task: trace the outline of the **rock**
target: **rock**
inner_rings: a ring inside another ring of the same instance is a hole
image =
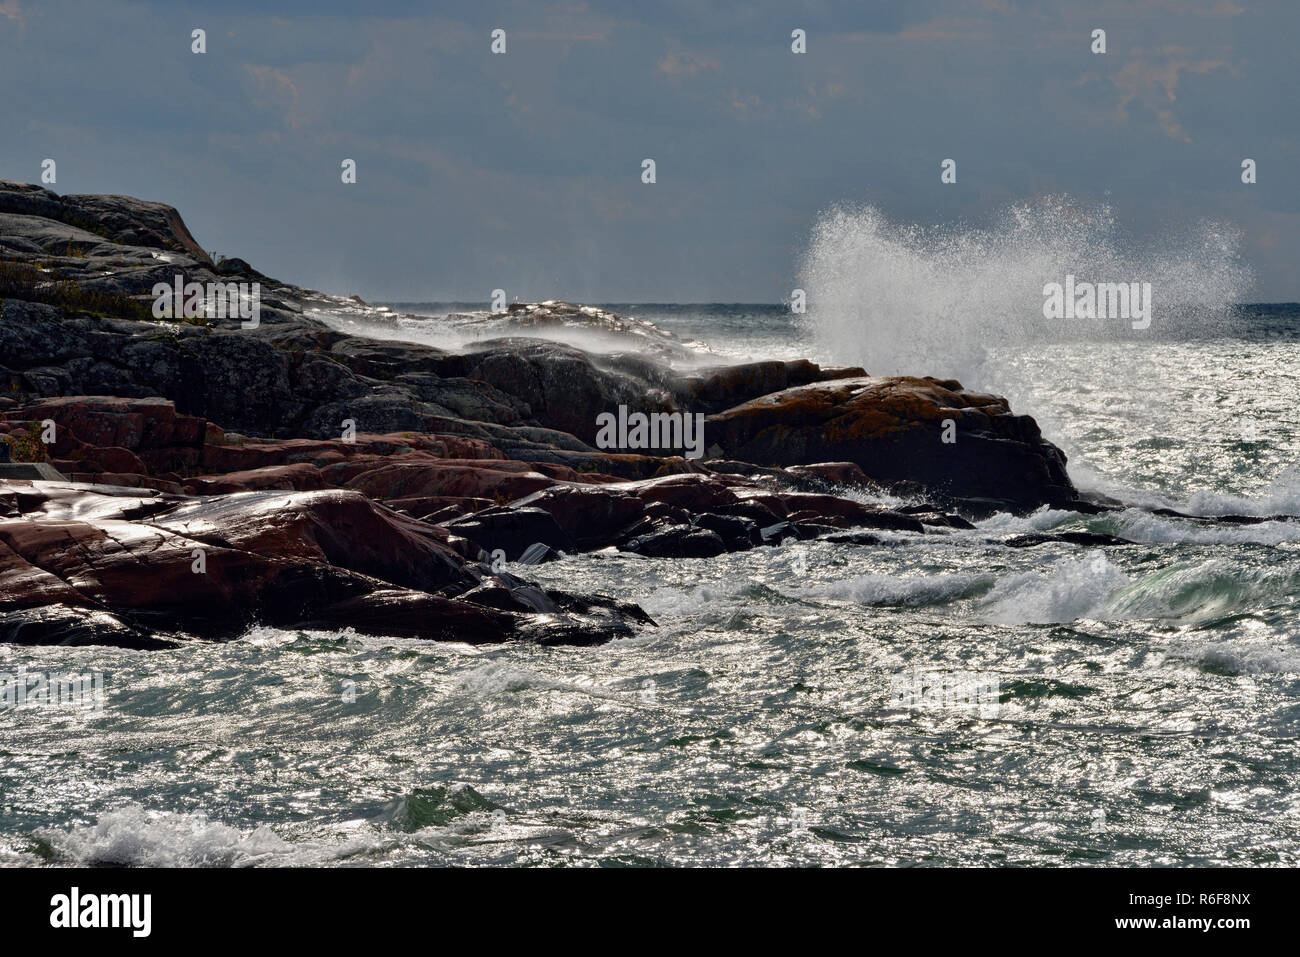
[[[590,446],[596,442],[600,414],[616,411],[621,404],[640,411],[674,411],[676,405],[665,387],[667,371],[639,363],[616,368],[577,348],[554,342],[506,339],[477,343],[467,355],[447,357],[439,365],[439,374],[481,381],[521,402],[536,424],[571,435]]]
[[[1091,547],[1103,547],[1138,544],[1132,541],[1107,534],[1087,532],[1062,532],[1060,533],[1037,533],[1014,536],[1003,541],[1004,545],[1015,548],[1031,547],[1052,542],[1058,542]]]
[[[515,562],[525,565],[534,565],[556,560],[560,557],[560,553],[546,544],[536,543],[527,547]]]
[[[637,319],[570,303],[514,304],[503,313],[466,317],[483,337],[461,353],[337,331],[340,321],[394,322],[389,311],[276,282],[238,258],[212,262],[171,207],[120,196],[60,196],[39,186],[0,182],[0,382],[0,434],[23,438],[34,420],[54,419],[58,435],[49,457],[82,485],[0,482],[0,604],[28,641],[58,640],[58,632],[131,642],[171,640],[177,634],[225,638],[256,621],[479,642],[509,640],[587,644],[630,633],[642,612],[609,599],[561,596],[478,564],[498,547],[519,562],[614,545],[649,555],[706,557],[794,537],[872,536],[842,529],[970,528],[970,522],[946,512],[950,502],[968,513],[1064,504],[1104,511],[1108,504],[1077,503],[1060,453],[1002,399],[970,392],[951,380],[868,377],[862,369],[822,367],[802,359],[699,368],[705,350]],[[157,323],[144,306],[156,281],[245,279],[262,283],[261,325],[250,331],[229,317]],[[622,406],[634,412],[704,413],[707,460],[684,459],[680,449],[597,449],[598,418]],[[878,487],[925,502],[893,509],[842,497],[850,487]],[[190,570],[197,550],[207,562],[203,575]],[[942,442],[946,420],[955,427],[956,443]]]
[[[785,467],[784,472],[789,475],[813,483],[829,486],[836,486],[840,485],[869,487],[875,484],[855,462],[827,462],[802,465],[792,465]]]
[[[534,508],[549,513],[577,548],[601,548],[611,543],[622,530],[641,517],[643,506],[641,501],[626,490],[609,486],[574,486],[556,485],[532,494],[511,503],[511,509]]]
[[[472,541],[489,554],[498,549],[504,551],[507,561],[518,561],[535,545],[562,550],[572,550],[574,546],[572,538],[559,524],[550,512],[538,507],[519,506],[506,508],[491,508],[444,523],[447,529]]]
[[[64,476],[48,463],[6,463],[0,465],[0,480],[13,479],[51,481],[63,480]]]
[[[1043,439],[1032,417],[1013,415],[1004,399],[965,391],[956,381],[903,377],[861,377],[796,387],[749,402],[705,419],[706,442],[717,443],[728,457],[779,466],[834,460],[852,461],[878,482],[913,481],[942,496],[958,501],[995,502],[1016,512],[1075,500],[1076,493],[1065,470],[1065,454]],[[943,443],[944,421],[954,423],[956,442]]]
[[[327,487],[321,471],[309,463],[299,463],[294,465],[270,466],[212,477],[200,476],[186,481],[184,489],[192,494],[214,494],[261,490],[291,490],[302,491],[323,489]]]
[[[821,536],[824,540],[831,543],[870,546],[888,544],[887,540],[879,536],[866,532],[857,531],[853,532],[840,532]]]
[[[705,511],[736,504],[739,500],[736,494],[725,484],[713,477],[695,474],[669,476],[636,483],[620,483],[606,488],[630,490],[642,502],[658,502],[677,506],[693,512]]]
[[[694,412],[717,413],[758,397],[811,383],[866,375],[861,368],[834,367],[825,369],[807,360],[765,361],[706,369],[687,379],[678,388],[680,405]]]
[[[519,604],[545,607],[546,615],[506,615],[462,598],[481,584],[482,575],[456,548],[448,531],[404,517],[351,491],[255,492],[196,498],[98,486],[0,484],[0,618],[18,615],[9,631],[23,642],[96,641],[146,648],[172,633],[226,639],[259,622],[280,627],[352,627],[363,633],[473,642],[516,640],[591,643],[607,635],[630,632],[626,617],[611,605],[576,618],[524,581],[509,589]],[[56,606],[74,610],[40,615],[37,610]]]
[[[764,544],[777,545],[788,539],[798,539],[802,538],[796,526],[788,521],[783,521],[760,529],[760,535]]]
[[[729,551],[738,551],[761,544],[763,540],[758,524],[751,519],[740,516],[721,515],[709,513],[705,513],[695,516],[693,522],[696,527],[713,531],[721,538]]]
[[[143,650],[155,650],[179,647],[176,642],[152,636],[123,622],[107,612],[58,604],[12,610],[0,612],[0,643],[30,646],[55,645],[73,646],[101,645]]]
[[[554,480],[542,474],[528,470],[518,470],[495,461],[466,462],[417,460],[378,464],[342,483],[346,487],[374,498],[387,500],[421,496],[462,496],[510,501],[554,485]],[[338,480],[343,469],[330,468],[327,477]]]
[[[512,303],[504,312],[492,313],[461,314],[460,319],[470,321],[484,339],[522,334],[541,337],[599,351],[623,354],[652,355],[662,360],[682,359],[693,360],[701,352],[673,334],[650,323],[627,316],[618,315],[599,308],[554,300],[538,303]]]
[[[712,530],[684,525],[663,528],[633,537],[618,547],[622,551],[632,552],[650,557],[671,558],[709,558],[725,553],[728,549],[722,538]]]
[[[149,489],[176,494],[181,494],[185,491],[181,484],[170,480],[131,473],[98,472],[88,473],[70,472],[66,477],[68,481],[94,484]]]
[[[533,585],[523,584],[510,587],[506,585],[499,579],[491,579],[460,596],[459,600],[510,611],[548,613],[557,613],[559,609],[555,602],[550,599],[543,590]]]
[[[802,512],[804,518],[819,518],[838,517],[847,520],[842,524],[866,527],[920,532],[924,530],[921,521],[914,517],[879,505],[869,505],[824,494],[786,492],[778,496],[787,511],[790,520],[798,520],[797,516]]]
[[[21,214],[64,223],[94,235],[96,243],[105,240],[118,244],[168,249],[186,253],[198,260],[209,262],[208,256],[190,234],[179,213],[172,207],[127,196],[95,195],[70,195],[62,197],[38,186],[0,180],[0,213]]]
[[[909,506],[896,509],[899,513],[913,517],[923,525],[927,526],[942,527],[969,530],[976,528],[974,524],[960,516],[936,511],[928,506]]]
[[[367,635],[459,642],[475,645],[497,643],[515,636],[519,623],[518,617],[482,605],[411,590],[381,589],[327,605],[308,615],[294,627],[305,629],[334,630],[348,628]]]

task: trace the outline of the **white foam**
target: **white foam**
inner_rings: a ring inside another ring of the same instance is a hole
[[[1235,675],[1275,674],[1289,674],[1300,673],[1300,654],[1294,651],[1227,641],[1209,643],[1193,647],[1172,657],[1189,657],[1201,664]]]
[[[977,616],[989,622],[1003,624],[1052,623],[1068,622],[1083,618],[1108,618],[1107,600],[1130,582],[1128,576],[1098,550],[1084,558],[1059,560],[1045,571],[1016,573],[1000,580],[978,605]]]
[[[522,691],[531,689],[553,687],[556,683],[526,669],[498,662],[493,662],[468,671],[458,676],[454,685],[458,691],[475,696],[490,697],[505,693]]]
[[[209,867],[246,866],[263,863],[304,863],[338,856],[342,849],[311,845],[293,845],[280,838],[274,831],[264,826],[245,831],[209,819],[203,814],[148,811],[136,803],[104,814],[92,824],[75,826],[67,831],[46,830],[37,834],[53,848],[57,860],[84,866]]]
[[[1242,525],[1205,525],[1189,520],[1155,515],[1139,509],[1127,509],[1114,516],[1117,527],[1116,534],[1124,538],[1144,544],[1248,544],[1277,545],[1300,541],[1300,523],[1287,521],[1271,521]]]
[[[1239,261],[1240,233],[1219,223],[1199,222],[1131,249],[1108,206],[1084,206],[1065,197],[1047,197],[1029,205],[1009,206],[990,229],[893,224],[873,206],[832,208],[817,222],[801,269],[801,283],[808,293],[807,322],[823,351],[839,362],[862,365],[874,374],[906,374],[960,378],[966,386],[986,384],[983,369],[989,347],[1017,346],[1062,336],[1117,337],[1133,333],[1125,320],[1048,320],[1043,317],[1043,286],[1072,274],[1090,281],[1152,283],[1154,324],[1157,329],[1219,322],[1248,287],[1252,275]]]
[[[957,600],[982,583],[992,582],[991,576],[971,574],[942,574],[914,577],[883,574],[866,574],[847,580],[805,588],[801,594],[813,597],[844,598],[870,605],[888,605],[921,606],[939,604]]]

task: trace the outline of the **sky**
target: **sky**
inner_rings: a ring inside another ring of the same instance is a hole
[[[199,243],[291,283],[378,301],[485,301],[500,287],[512,301],[556,298],[592,302],[777,302],[789,297],[817,218],[838,204],[870,204],[894,223],[928,225],[991,223],[1010,205],[1052,195],[1105,204],[1134,240],[1206,219],[1237,227],[1258,301],[1299,301],[1300,70],[1293,45],[1300,30],[1300,3],[1241,0],[990,0],[666,2],[248,2],[0,0],[0,178],[38,183],[43,158],[56,159],[58,193],[124,193],[177,206]],[[1257,161],[1257,183],[1241,183],[1242,159]],[[941,162],[955,159],[957,182],[941,183]],[[192,30],[206,30],[206,54],[192,53]],[[342,160],[356,160],[356,183],[341,182]],[[1092,31],[1106,30],[1106,53],[1092,53]],[[495,29],[505,30],[506,53],[490,52]],[[806,33],[806,53],[790,50],[795,28]],[[646,158],[655,160],[656,183],[641,181]]]

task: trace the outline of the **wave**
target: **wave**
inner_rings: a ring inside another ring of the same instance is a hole
[[[841,581],[806,586],[796,592],[800,598],[840,600],[864,605],[907,608],[943,608],[955,618],[976,623],[1004,625],[1062,624],[1084,619],[1111,621],[1165,621],[1195,628],[1216,626],[1226,619],[1270,605],[1300,602],[1300,571],[1286,568],[1251,569],[1221,557],[1140,574],[1128,572],[1098,549],[1082,557],[1063,557],[1042,568],[994,575],[990,573],[955,573],[916,575],[867,574]]]
[[[1240,259],[1241,233],[1225,224],[1203,221],[1136,244],[1119,225],[1108,205],[1083,205],[1065,197],[1048,197],[1005,209],[990,229],[955,226],[930,227],[892,223],[874,206],[836,207],[823,214],[815,225],[799,276],[809,298],[805,324],[822,351],[841,363],[861,365],[874,374],[908,374],[958,378],[968,385],[980,383],[990,348],[1075,336],[1117,338],[1212,326],[1228,321],[1253,278]],[[1092,282],[1151,282],[1153,304],[1152,327],[1143,334],[1123,320],[1049,320],[1043,317],[1044,284],[1063,281],[1067,273]]]
[[[1280,470],[1263,490],[1253,496],[1213,490],[1197,490],[1180,499],[1151,490],[1137,488],[1114,480],[1086,466],[1073,462],[1070,467],[1071,478],[1081,491],[1098,493],[1140,509],[1150,510],[1164,508],[1208,518],[1237,515],[1254,517],[1283,516],[1300,517],[1300,461]]]
[[[1211,642],[1171,651],[1170,658],[1190,661],[1198,666],[1220,672],[1243,677],[1257,675],[1280,674],[1292,674],[1300,672],[1300,653],[1269,647],[1262,647],[1236,642]],[[1259,690],[1244,683],[1241,690],[1252,702]]]
[[[54,863],[82,866],[203,867],[234,867],[264,864],[316,864],[352,853],[358,849],[348,845],[332,847],[313,844],[297,845],[287,842],[265,825],[247,831],[207,819],[206,814],[151,811],[135,804],[102,814],[94,823],[74,826],[66,831],[45,829],[35,834]]]
[[[266,825],[245,830],[209,819],[206,814],[148,810],[135,803],[102,814],[92,823],[35,832],[35,853],[16,855],[9,863],[19,866],[46,865],[91,867],[317,867],[357,857],[375,863],[387,856],[432,848],[446,850],[482,837],[500,836],[506,811],[467,784],[457,783],[444,787],[418,788],[390,804],[369,820],[344,823],[353,833],[331,841],[287,841]]]
[[[896,576],[884,574],[869,574],[842,581],[807,588],[801,594],[811,597],[842,598],[869,605],[913,607],[946,604],[986,591],[994,582],[990,575],[956,573],[931,575],[920,577]]]
[[[1085,618],[1111,617],[1106,612],[1108,599],[1129,583],[1129,576],[1097,550],[1085,558],[1060,560],[1045,571],[1017,573],[1000,580],[978,606],[976,617],[995,624],[1060,623]]]

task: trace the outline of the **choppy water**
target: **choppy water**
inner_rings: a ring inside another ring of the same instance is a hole
[[[1300,324],[1293,310],[1261,308],[1212,336],[1045,343],[1015,348],[996,342],[969,385],[1005,391],[1069,452],[1075,480],[1136,506],[1101,518],[1059,511],[993,519],[952,535],[892,534],[878,547],[796,543],[703,561],[662,561],[605,553],[572,557],[527,573],[566,589],[603,591],[639,601],[662,625],[637,639],[594,649],[487,648],[260,629],[235,643],[151,654],[110,649],[4,649],[7,671],[104,671],[109,692],[102,716],[44,709],[0,710],[0,862],[249,865],[258,864],[1296,864],[1300,845],[1300,639],[1300,520],[1234,525],[1158,517],[1140,507],[1171,505],[1200,514],[1300,515],[1295,409],[1300,406]],[[774,307],[642,307],[632,311],[727,354],[805,355],[805,327]],[[999,694],[983,708],[900,707],[897,681],[914,671],[995,679]],[[1013,550],[995,542],[1012,533],[1045,529],[1106,531],[1141,543],[1102,551],[1060,544]],[[870,363],[870,341],[861,356],[827,354],[819,358]]]

